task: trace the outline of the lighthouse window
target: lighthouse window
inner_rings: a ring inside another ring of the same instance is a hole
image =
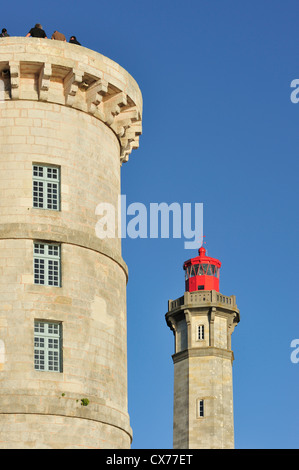
[[[198,410],[197,411],[197,416],[200,417],[204,417],[204,401],[203,399],[199,399],[197,403]]]
[[[199,271],[199,275],[203,275],[207,274],[208,266],[210,265],[206,264],[201,264],[199,268],[200,268]]]
[[[198,325],[197,328],[197,339],[199,340],[203,340],[204,338],[204,325]]]
[[[34,164],[33,167],[33,207],[35,208],[55,210],[60,210],[60,168],[46,165]]]
[[[194,265],[191,265],[187,267],[186,266],[185,275],[185,279],[187,280],[191,277],[197,276],[208,275],[218,277],[218,269],[219,268],[214,265],[206,264],[198,264]]]
[[[198,265],[193,265],[192,271],[192,275],[195,276],[198,274],[198,269],[199,265],[197,264]]]
[[[212,276],[213,275],[212,266],[210,265],[208,265],[207,274]]]

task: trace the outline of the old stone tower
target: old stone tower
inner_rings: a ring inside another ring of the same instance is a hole
[[[127,406],[126,265],[121,256],[121,240],[118,236],[100,239],[94,230],[98,221],[97,206],[102,202],[113,204],[116,210],[120,191],[120,169],[132,150],[137,147],[141,130],[142,98],[138,85],[122,67],[100,54],[80,46],[46,39],[10,37],[1,39],[0,60],[0,359],[0,448],[129,448],[132,437]]]
[[[173,445],[175,449],[225,449],[234,448],[233,396],[232,371],[233,353],[231,347],[231,335],[240,318],[236,303],[235,296],[226,297],[219,292],[219,272],[221,265],[219,260],[206,256],[205,250],[202,246],[199,250],[199,256],[184,262],[184,269],[186,273],[185,290],[184,296],[168,302],[168,312],[166,316],[167,324],[175,334],[175,352],[173,356],[174,368],[174,402]]]

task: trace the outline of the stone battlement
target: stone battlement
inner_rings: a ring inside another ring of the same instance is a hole
[[[105,123],[116,135],[120,144],[120,163],[126,162],[132,150],[139,147],[139,137],[142,132],[142,96],[138,85],[131,75],[115,62],[101,54],[81,46],[54,40],[35,38],[11,37],[1,38],[0,59],[0,100],[33,100],[58,104],[74,108],[89,114]]]

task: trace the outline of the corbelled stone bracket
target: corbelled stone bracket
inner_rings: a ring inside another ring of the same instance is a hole
[[[22,38],[3,38],[0,44],[5,44],[5,57],[2,62],[0,57],[0,71],[7,71],[7,77],[2,78],[6,92],[2,93],[5,100],[13,99],[38,100],[68,106],[89,114],[100,120],[110,127],[117,137],[120,144],[120,164],[127,161],[132,150],[139,148],[139,138],[142,133],[142,97],[138,86],[134,80],[122,67],[100,54],[83,47],[77,48],[75,56],[73,45],[57,41],[37,40],[29,41]],[[7,54],[11,54],[11,60],[7,61]],[[26,51],[21,53],[17,52],[22,48]]]
[[[108,90],[108,82],[102,79],[100,79],[86,89],[86,98],[87,110],[89,113],[94,115],[102,101],[103,97],[107,94]]]
[[[39,99],[42,101],[47,101],[48,99],[48,94],[50,86],[50,81],[52,74],[52,68],[51,64],[45,62],[42,66],[39,76],[38,84],[39,94]]]
[[[9,61],[10,74],[10,78],[11,98],[14,99],[19,99],[20,83],[20,62]]]
[[[72,69],[65,78],[64,81],[65,103],[66,105],[71,106],[73,105],[76,94],[78,90],[79,85],[82,81],[84,73],[83,72],[78,70]]]
[[[112,96],[105,97],[105,102],[104,100],[99,104],[96,115],[104,122],[110,127],[114,121],[115,117],[121,112],[121,108],[127,105],[127,96],[123,91]]]

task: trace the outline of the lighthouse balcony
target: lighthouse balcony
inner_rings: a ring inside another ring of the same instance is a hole
[[[168,305],[168,310],[172,311],[179,308],[184,305],[186,308],[199,305],[213,306],[217,306],[227,307],[231,309],[236,309],[236,298],[234,295],[230,296],[225,296],[214,290],[204,290],[206,291],[185,292],[183,296],[175,300],[169,300]]]

